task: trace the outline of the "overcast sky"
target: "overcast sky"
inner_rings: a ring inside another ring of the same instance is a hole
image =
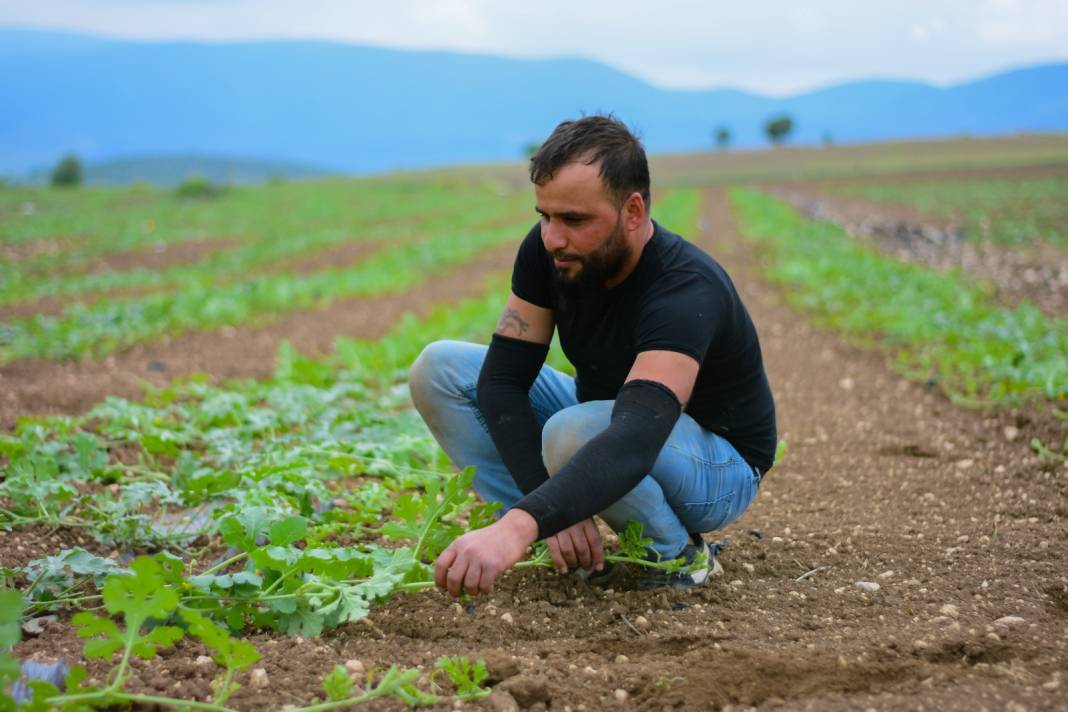
[[[760,0],[676,0],[541,0],[537,2],[481,0],[0,0],[0,25],[68,30],[124,38],[222,40],[301,38],[329,39],[399,48],[443,49],[522,57],[583,57],[599,60],[662,87],[687,88],[734,87],[783,96],[845,80],[874,77],[916,79],[943,85],[982,76],[1010,67],[1068,59],[1068,0]]]

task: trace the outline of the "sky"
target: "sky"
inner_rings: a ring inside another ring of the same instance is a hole
[[[664,88],[701,89],[730,87],[783,97],[848,80],[879,78],[917,80],[944,85],[986,76],[1008,68],[1068,60],[1068,0],[765,0],[756,3],[743,0],[540,0],[536,3],[501,0],[17,0],[0,0],[0,26],[62,30],[129,39],[222,41],[277,39],[323,39],[398,48],[448,50],[528,58],[581,57],[601,61]]]

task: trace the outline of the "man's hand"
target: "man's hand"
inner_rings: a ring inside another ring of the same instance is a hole
[[[464,593],[490,593],[495,579],[524,557],[528,547],[537,539],[538,527],[532,516],[523,510],[512,509],[497,522],[487,527],[467,533],[456,539],[435,561],[434,577],[437,587],[448,591],[452,596],[457,597]]]
[[[561,573],[566,573],[569,567],[600,571],[604,568],[604,548],[598,529],[593,519],[589,518],[570,527],[545,540],[557,570]]]

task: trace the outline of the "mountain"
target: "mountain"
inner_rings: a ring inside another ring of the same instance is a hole
[[[579,59],[525,60],[459,53],[407,51],[325,42],[145,43],[0,27],[0,94],[6,98],[0,117],[0,174],[19,175],[51,166],[61,154],[73,151],[89,162],[157,154],[242,156],[319,167],[326,171],[363,172],[520,158],[522,147],[543,138],[562,118],[609,110],[640,131],[650,152],[688,151],[710,147],[714,126],[729,125],[735,146],[763,146],[762,124],[772,114],[787,113],[795,118],[794,143],[817,143],[829,135],[837,142],[1068,130],[1068,63],[1021,69],[947,88],[900,81],[853,82],[785,98],[770,98],[735,90],[685,91],[661,89],[597,62]]]
[[[132,158],[122,158],[90,163],[84,166],[84,179],[87,184],[102,185],[121,185],[140,181],[163,186],[174,186],[191,176],[199,176],[211,182],[228,184],[261,183],[277,179],[306,179],[324,177],[331,173],[310,166],[272,161],[214,156],[188,155],[148,155]],[[49,182],[51,169],[30,171],[28,176],[29,182],[41,184]]]

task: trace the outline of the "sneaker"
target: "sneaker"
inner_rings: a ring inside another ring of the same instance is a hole
[[[639,578],[638,587],[642,591],[661,587],[686,588],[703,586],[710,577],[722,574],[722,567],[716,558],[719,548],[716,543],[704,543],[702,540],[699,544],[695,543],[687,544],[681,555],[687,563],[693,562],[703,552],[707,553],[707,562],[705,566],[689,572],[676,572],[670,573],[654,569],[646,569]]]

